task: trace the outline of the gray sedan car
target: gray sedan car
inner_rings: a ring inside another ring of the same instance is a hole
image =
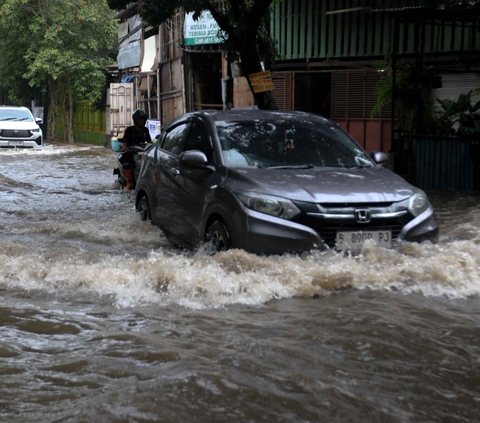
[[[438,224],[426,194],[383,166],[388,158],[385,153],[373,152],[369,155],[345,131],[328,119],[302,112],[282,112],[251,110],[212,111],[191,112],[178,118],[165,127],[156,145],[145,156],[136,187],[136,207],[143,219],[150,219],[164,231],[170,241],[178,245],[194,247],[205,241],[212,241],[217,250],[240,248],[254,253],[277,254],[332,248],[340,250],[358,250],[368,240],[387,248],[402,240],[419,242],[425,240],[436,242],[438,235]]]

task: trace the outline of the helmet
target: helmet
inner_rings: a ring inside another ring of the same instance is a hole
[[[132,116],[134,123],[137,118],[142,118],[146,120],[148,119],[148,115],[145,111],[141,109],[136,109],[138,110],[135,110]]]

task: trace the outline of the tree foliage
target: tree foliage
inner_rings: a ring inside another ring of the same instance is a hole
[[[466,94],[462,93],[456,100],[448,99],[436,99],[439,104],[441,109],[433,119],[433,127],[435,133],[452,135],[459,134],[471,134],[477,132],[474,122],[472,118],[480,109],[480,101],[478,101],[474,104],[472,104],[472,97],[480,91],[478,90],[471,90]]]
[[[241,60],[245,76],[269,68],[270,63],[275,57],[276,51],[274,42],[270,36],[268,21],[270,8],[277,0],[227,0],[223,1],[211,0],[150,0],[142,3],[141,15],[150,25],[158,25],[173,17],[178,8],[184,7],[185,12],[195,12],[194,18],[199,17],[202,11],[210,11],[222,31],[226,33],[225,45],[230,61],[237,59]],[[260,108],[275,109],[276,105],[270,92],[254,94],[256,101]],[[126,8],[132,0],[107,0],[110,7],[119,10]]]
[[[431,115],[432,104],[428,101],[427,88],[429,87],[431,78],[431,69],[428,67],[419,67],[409,63],[398,63],[395,72],[395,89],[393,86],[393,69],[391,63],[380,62],[377,66],[378,71],[382,73],[376,88],[377,100],[371,114],[372,118],[378,115],[383,108],[390,105],[392,101],[393,95],[395,93],[396,106],[399,110],[398,123],[398,130],[409,133],[418,132],[425,132],[427,123],[426,117]]]
[[[8,89],[11,97],[20,101],[27,95],[25,81],[31,87],[39,87],[44,90],[48,87],[51,97],[52,115],[63,116],[68,142],[73,142],[72,120],[73,116],[73,105],[76,100],[88,100],[92,103],[99,99],[105,89],[105,69],[116,49],[116,26],[111,17],[111,12],[105,0],[0,0],[0,54],[9,60],[0,61],[0,80],[4,89]],[[50,129],[49,133],[55,132]]]

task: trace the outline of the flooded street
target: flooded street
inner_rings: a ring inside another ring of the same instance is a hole
[[[429,194],[441,226],[440,244],[404,244],[390,251],[368,246],[358,258],[332,253],[263,257],[236,250],[210,255],[207,250],[185,251],[172,247],[158,228],[140,220],[133,207],[133,195],[114,189],[112,170],[116,165],[116,154],[101,147],[46,146],[42,151],[0,150],[0,422],[376,422],[478,422],[480,410],[480,194],[450,192]]]

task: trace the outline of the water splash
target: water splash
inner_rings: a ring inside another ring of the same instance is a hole
[[[0,149],[0,156],[19,156],[23,155],[28,156],[43,156],[62,155],[76,153],[80,151],[90,151],[96,148],[92,146],[65,145],[65,146],[49,144],[45,144],[42,149],[36,150],[32,148],[16,148]],[[105,149],[102,147],[97,147],[100,150]]]
[[[391,251],[368,245],[359,256],[353,256],[334,252],[266,257],[250,254],[242,250],[232,250],[212,255],[204,248],[195,253],[164,248],[154,249],[145,259],[130,255],[107,255],[69,249],[53,252],[39,252],[20,244],[1,242],[0,284],[31,290],[64,291],[69,293],[80,291],[112,296],[117,307],[126,307],[156,304],[160,306],[175,304],[191,308],[215,308],[233,304],[262,304],[273,299],[299,297],[308,298],[327,295],[347,289],[394,290],[406,293],[418,292],[428,296],[443,296],[461,298],[480,294],[480,257],[478,253],[479,241],[457,241],[442,245],[406,243]]]
[[[109,298],[119,307],[142,305],[179,305],[191,308],[216,308],[236,304],[263,304],[273,299],[298,297],[309,298],[328,295],[350,289],[396,291],[407,293],[418,292],[424,295],[464,298],[480,294],[480,210],[478,198],[472,195],[456,198],[448,193],[433,197],[434,207],[438,211],[442,233],[440,244],[403,244],[389,251],[367,244],[361,254],[355,256],[332,252],[264,257],[234,250],[213,255],[206,246],[195,252],[178,250],[172,247],[158,228],[139,220],[134,211],[130,197],[108,189],[113,179],[111,168],[116,161],[116,155],[104,148],[47,146],[42,150],[5,150],[1,155],[65,155],[65,159],[46,161],[57,169],[43,176],[32,166],[26,166],[22,174],[17,171],[18,166],[27,162],[22,158],[0,173],[0,195],[4,201],[2,230],[5,236],[0,241],[0,285],[21,289],[70,294],[81,293],[104,295]],[[86,153],[89,166],[85,168]]]

